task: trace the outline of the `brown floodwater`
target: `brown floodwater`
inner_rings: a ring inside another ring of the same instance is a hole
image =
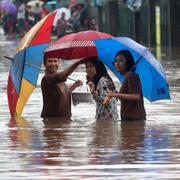
[[[42,106],[42,99],[40,87],[38,86],[29,100],[24,110],[22,117],[16,120],[11,119],[8,108],[7,97],[7,82],[9,67],[9,63],[2,60],[3,55],[13,55],[16,44],[15,42],[1,41],[0,56],[1,56],[0,65],[0,175],[1,179],[62,179],[89,179],[93,180],[102,179],[116,180],[123,179],[163,179],[180,178],[180,59],[178,55],[170,58],[166,52],[160,54],[161,61],[164,65],[171,92],[171,101],[162,101],[151,103],[145,100],[145,105],[147,113],[147,122],[124,122],[118,121],[114,122],[108,121],[95,121],[95,104],[89,103],[82,103],[72,107],[72,121],[56,120],[52,119],[43,121],[40,117]],[[85,83],[85,77],[84,69],[82,66],[70,76],[75,79],[81,78]],[[76,90],[82,92],[86,92],[86,86],[83,87]],[[113,76],[114,82],[118,85],[117,79]],[[42,71],[38,83],[39,85],[43,73]],[[63,63],[62,68],[68,65]]]

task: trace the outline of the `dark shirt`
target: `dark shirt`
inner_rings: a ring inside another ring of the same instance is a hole
[[[121,119],[124,120],[145,120],[146,118],[146,114],[144,106],[144,102],[142,90],[141,83],[139,77],[136,73],[132,72],[130,72],[126,75],[125,79],[122,84],[120,91],[120,93],[127,94],[140,94],[141,96],[140,100],[137,101],[121,100]]]
[[[68,89],[65,83],[66,79],[63,75],[63,73],[55,73],[51,74],[46,74],[43,78],[41,82],[41,86],[43,98],[43,109],[41,115],[41,117],[70,117],[71,115],[71,95],[68,91]]]

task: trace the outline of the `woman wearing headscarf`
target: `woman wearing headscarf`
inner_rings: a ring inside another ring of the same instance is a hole
[[[117,120],[118,118],[117,107],[117,103],[116,98],[112,98],[109,102],[108,104],[104,105],[103,103],[109,92],[116,90],[114,84],[105,67],[104,64],[95,57],[92,57],[87,60],[85,64],[86,66],[87,80],[87,84],[89,85],[91,93],[96,103],[96,119],[99,120],[109,120],[107,119]]]

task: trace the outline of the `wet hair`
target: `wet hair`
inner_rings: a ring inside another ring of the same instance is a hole
[[[43,59],[43,63],[45,66],[47,59],[47,58],[44,54]]]
[[[109,80],[108,83],[109,89],[113,91],[115,90],[115,86],[112,79],[109,75],[105,66],[97,57],[91,57],[87,59],[86,63],[88,62],[92,63],[96,70],[96,74],[92,79],[87,76],[86,75],[87,80],[87,84],[90,80],[91,81],[95,84],[95,88],[96,88],[99,81],[101,77],[105,77]]]
[[[125,62],[127,69],[128,73],[129,71],[133,71],[133,73],[136,69],[135,66],[135,62],[133,57],[130,51],[128,50],[121,50],[120,52],[119,50],[115,56],[115,60],[117,56],[122,55],[125,57],[126,61]]]

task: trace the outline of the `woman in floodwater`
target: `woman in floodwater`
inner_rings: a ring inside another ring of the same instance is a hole
[[[115,61],[114,64],[116,68],[116,70],[120,72],[125,78],[123,82],[119,93],[115,92],[110,92],[107,97],[115,98],[113,97],[118,98],[121,102],[121,120],[127,120],[131,121],[136,120],[145,120],[146,118],[146,112],[145,112],[143,96],[141,84],[139,77],[135,72],[135,63],[132,54],[127,50],[122,50],[117,53],[115,57]]]
[[[117,107],[117,103],[116,98],[112,98],[110,102],[106,105],[103,105],[103,102],[109,92],[115,90],[115,87],[113,82],[111,78],[108,74],[106,69],[103,63],[99,61],[96,57],[88,58],[85,64],[86,65],[87,81],[87,82],[90,88],[91,94],[92,92],[93,97],[96,102],[96,119],[99,120],[110,120],[108,119],[117,120],[118,118]]]

